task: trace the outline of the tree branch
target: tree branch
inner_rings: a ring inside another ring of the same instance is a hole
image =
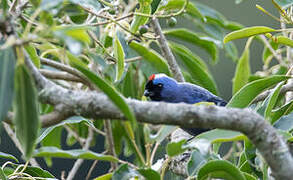
[[[290,179],[293,175],[293,159],[285,142],[275,129],[257,113],[250,109],[244,109],[230,108],[215,106],[197,106],[181,103],[177,104],[160,102],[144,102],[130,99],[126,99],[127,104],[131,107],[138,121],[143,123],[176,125],[187,128],[216,128],[240,131],[246,135],[253,143],[262,155],[271,168],[273,176],[277,179]],[[30,69],[40,91],[39,98],[42,102],[54,105],[63,105],[69,114],[80,115],[87,118],[98,119],[126,119],[120,111],[103,93],[94,92],[74,91],[63,88],[44,78],[27,57],[25,61]],[[51,125],[55,122],[50,122]]]
[[[175,79],[180,82],[184,82],[185,81],[183,76],[178,65],[174,56],[168,45],[167,41],[161,29],[158,19],[154,18],[152,19],[152,23],[154,30],[155,34],[160,37],[158,39],[164,58],[165,57],[171,70],[173,74]]]

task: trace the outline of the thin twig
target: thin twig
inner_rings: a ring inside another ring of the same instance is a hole
[[[71,74],[67,73],[68,72],[53,71],[44,69],[40,69],[41,74],[45,76],[46,78],[53,79],[63,80],[67,81],[80,82],[86,84],[89,82],[86,82],[80,78]]]
[[[85,143],[86,141],[87,140],[81,137],[73,130],[69,127],[68,126],[64,126],[64,127],[70,135],[71,135],[78,141],[81,146],[83,146]]]
[[[41,57],[40,59],[42,64],[50,66],[55,68],[69,73],[78,77],[83,80],[84,83],[92,89],[95,89],[95,86],[93,85],[92,84],[82,73],[75,69],[71,67],[61,63],[45,58]]]
[[[268,41],[264,35],[260,35],[260,37],[264,43],[271,52],[275,58],[276,58],[279,63],[279,64],[283,64],[284,66],[284,63],[282,59],[282,56],[275,51],[272,47],[270,43]]]
[[[156,142],[156,143],[152,151],[152,153],[150,159],[150,165],[154,164],[153,163],[153,162],[155,155],[156,152],[158,147],[159,147],[160,143]]]
[[[125,62],[128,63],[135,62],[139,60],[144,59],[140,56],[135,57],[126,59],[125,58]]]
[[[113,136],[112,132],[111,121],[107,120],[104,121],[106,137],[108,146],[108,153],[113,156],[116,157],[117,157],[115,150],[115,148]],[[111,162],[111,167],[110,171],[114,171],[118,166],[117,163],[113,162]]]
[[[78,159],[74,164],[72,169],[70,171],[68,175],[67,180],[72,180],[79,169],[79,168],[83,162],[85,160],[81,159]],[[83,150],[88,150],[90,146],[91,142],[93,138],[93,133],[92,129],[88,128],[88,136],[83,147]]]
[[[161,48],[163,55],[167,61],[171,70],[173,74],[175,79],[180,82],[184,82],[185,81],[180,69],[172,52],[168,45],[167,39],[165,37],[161,29],[161,27],[158,20],[156,18],[152,18],[152,23],[156,36],[159,36],[159,40],[158,38],[160,48]]]
[[[91,166],[88,173],[86,177],[86,180],[89,180],[92,173],[95,167],[98,162],[98,160],[95,160]]]

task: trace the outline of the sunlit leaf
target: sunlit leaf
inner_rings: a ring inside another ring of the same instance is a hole
[[[281,89],[284,84],[284,82],[279,83],[276,87],[275,87],[271,93],[267,98],[268,98],[268,103],[265,110],[264,115],[265,119],[269,119],[271,115],[272,110],[276,104],[278,99],[279,94]]]
[[[260,34],[263,34],[271,32],[275,32],[277,30],[268,27],[262,26],[252,26],[254,27],[250,27],[244,28],[240,30],[234,31],[225,36],[223,42],[226,43],[233,40],[238,39],[245,38],[253,36]]]
[[[41,68],[39,67],[41,66],[40,59],[35,48],[31,45],[27,45],[23,47],[25,48],[25,49],[30,57],[30,58],[34,64],[37,68]]]
[[[238,91],[231,99],[226,106],[228,107],[232,107],[243,108],[249,105],[253,100],[256,96],[266,89],[282,81],[289,79],[291,77],[280,75],[274,75],[276,76],[272,76],[258,80],[256,80],[247,84]]]
[[[114,81],[119,81],[121,78],[123,74],[124,70],[124,55],[125,57],[124,53],[123,48],[118,38],[119,37],[116,37],[114,43],[114,56],[117,60],[116,71],[116,80]]]
[[[246,179],[242,172],[236,167],[231,163],[229,161],[221,160],[213,160],[211,161],[210,161],[205,164],[199,169],[197,179],[199,180],[203,180],[208,178],[219,178],[227,180],[246,180]]]
[[[14,122],[16,129],[16,134],[19,141],[23,149],[25,158],[28,159],[32,156],[33,151],[35,147],[35,143],[37,139],[40,125],[39,118],[39,112],[38,105],[37,92],[35,86],[34,81],[30,73],[24,64],[19,64],[16,69],[15,76],[14,87],[15,85],[14,98],[14,111],[15,115],[14,118]]]
[[[117,162],[118,160],[117,158],[113,156],[96,153],[88,150],[77,149],[69,150],[64,150],[54,147],[42,147],[40,148],[35,150],[34,154],[32,155],[35,157],[51,157],[60,158],[79,159],[100,160],[104,161]]]
[[[153,170],[149,168],[150,169],[138,169],[137,171],[147,180],[160,180],[160,174],[156,171]]]
[[[102,175],[98,177],[94,178],[94,180],[111,180],[113,175],[113,173],[109,173]]]
[[[186,140],[182,140],[178,142],[172,142],[167,145],[166,149],[168,156],[172,157],[180,154],[184,152],[187,148],[182,146],[186,143]]]
[[[249,38],[247,42],[244,50],[242,55],[239,60],[235,71],[235,75],[233,79],[233,94],[234,94],[246,84],[248,83],[248,80],[250,76],[250,50],[249,50],[251,42],[252,42],[252,38]]]
[[[215,129],[203,133],[197,136],[195,139],[203,139],[207,140],[211,143],[226,142],[237,141],[246,139],[247,137],[242,134],[242,133],[235,131],[225,130],[219,129]]]
[[[2,168],[0,168],[0,179],[3,180],[8,180],[8,178],[5,174]]]

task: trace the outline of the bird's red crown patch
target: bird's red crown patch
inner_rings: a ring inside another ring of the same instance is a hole
[[[149,79],[150,81],[155,79],[155,74],[151,74],[153,75],[149,76]]]

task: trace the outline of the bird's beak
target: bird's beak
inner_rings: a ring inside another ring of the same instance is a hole
[[[144,91],[144,96],[149,97],[152,95],[152,92],[151,92],[147,90]]]

